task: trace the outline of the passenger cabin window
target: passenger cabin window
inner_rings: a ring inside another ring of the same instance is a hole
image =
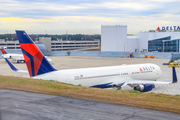
[[[121,75],[128,75],[128,73],[124,73]]]

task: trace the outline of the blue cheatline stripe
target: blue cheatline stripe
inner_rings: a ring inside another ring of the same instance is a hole
[[[109,82],[111,83],[101,84],[93,86],[90,87],[103,88],[109,88],[113,86],[109,84],[112,84],[114,82]]]
[[[30,58],[31,65],[32,75],[33,76],[35,76],[34,65],[34,57],[23,49],[21,48],[22,49],[22,53],[26,55],[26,56]]]
[[[172,67],[173,76],[173,80],[172,83],[176,83],[177,81],[177,77],[175,67]]]
[[[13,71],[18,71],[18,70],[6,57],[5,59],[6,61]]]

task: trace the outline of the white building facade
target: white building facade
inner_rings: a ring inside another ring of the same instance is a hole
[[[124,45],[126,44],[127,40],[127,26],[123,26],[117,25],[115,26],[101,26],[101,51],[124,51]]]
[[[138,35],[134,36],[127,36],[127,26],[102,26],[101,29],[101,51],[108,51],[135,52],[151,52],[155,51],[160,52],[180,52],[180,31],[161,31],[143,32],[139,32]]]

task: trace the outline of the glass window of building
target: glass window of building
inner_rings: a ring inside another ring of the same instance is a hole
[[[148,41],[148,51],[150,52],[154,51],[163,52],[179,52],[179,39],[171,40],[171,36],[168,36],[168,37],[156,39]]]

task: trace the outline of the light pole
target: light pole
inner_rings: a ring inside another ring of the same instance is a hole
[[[68,52],[69,50],[69,42],[71,41],[67,41],[68,45]]]
[[[138,44],[138,52],[140,52],[140,42],[142,41],[139,41]]]
[[[67,36],[68,32],[67,30],[66,33],[66,42],[68,39],[68,34]]]
[[[67,41],[68,45],[68,52],[67,50],[68,57],[70,55],[69,46],[69,42],[71,41]]]

